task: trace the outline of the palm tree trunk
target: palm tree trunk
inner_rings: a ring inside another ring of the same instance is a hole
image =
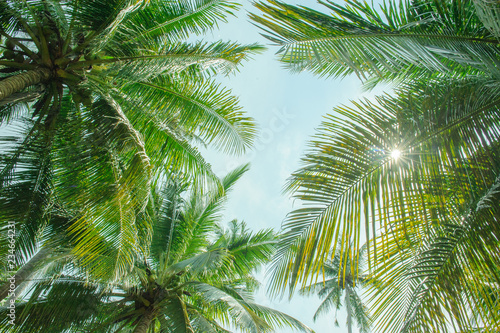
[[[52,74],[51,70],[47,68],[39,68],[34,70],[30,70],[4,79],[0,81],[0,101],[8,97],[14,93],[20,92],[22,90],[30,86],[38,84],[48,80],[51,78]]]
[[[135,328],[133,332],[134,333],[147,333],[148,330],[154,318],[154,313],[153,308],[149,307],[142,316],[139,322]]]
[[[15,278],[15,283],[16,287],[20,285],[23,282],[32,274],[36,267],[39,263],[47,258],[50,252],[50,248],[43,248],[38,251],[38,253],[29,260],[26,264],[22,266],[14,276]],[[0,301],[4,300],[8,295],[10,291],[10,282],[6,282],[3,286],[0,287]]]
[[[345,287],[346,294],[345,298],[347,313],[347,319],[348,333],[352,333],[352,310],[350,298],[350,288],[348,284],[346,284],[346,289]]]

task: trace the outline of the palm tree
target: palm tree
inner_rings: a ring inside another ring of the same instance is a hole
[[[166,2],[158,0],[69,1],[47,0],[22,1],[0,0],[0,34],[5,42],[0,51],[0,122],[7,125],[10,136],[1,137],[5,152],[0,159],[0,220],[18,222],[17,232],[34,234],[49,222],[52,206],[73,219],[69,229],[75,241],[74,255],[92,260],[120,243],[122,252],[117,253],[115,274],[124,274],[131,263],[138,246],[137,231],[149,226],[136,220],[137,212],[144,210],[150,197],[151,184],[163,174],[174,171],[182,171],[195,177],[200,183],[217,182],[217,178],[194,145],[208,145],[229,153],[240,153],[251,145],[255,131],[253,120],[241,113],[237,99],[211,79],[212,75],[229,73],[251,54],[262,49],[256,45],[243,46],[226,42],[184,42],[191,34],[198,35],[207,32],[238,7],[227,0],[207,0]],[[17,246],[25,260],[35,253],[33,243]]]
[[[0,320],[0,325],[3,329],[10,328],[9,332],[69,332],[84,330],[95,332],[126,332],[143,333],[155,331],[164,332],[230,332],[224,327],[234,326],[244,332],[267,332],[279,327],[287,327],[306,332],[313,332],[309,328],[290,316],[254,302],[252,295],[258,284],[252,273],[267,262],[274,251],[276,240],[275,234],[269,229],[253,233],[242,222],[232,221],[227,231],[220,226],[222,207],[229,189],[249,167],[243,166],[230,173],[221,182],[224,186],[219,190],[202,196],[196,185],[190,188],[184,179],[170,177],[166,186],[155,192],[154,204],[148,208],[149,216],[145,214],[139,218],[149,219],[153,226],[151,235],[144,235],[142,251],[135,263],[132,272],[118,281],[93,280],[84,274],[84,270],[71,264],[55,276],[46,275],[36,282],[17,306],[16,326],[9,326],[8,317],[4,316]]]
[[[320,273],[330,248],[340,246],[342,270],[356,266],[356,252],[365,241],[369,244],[368,260],[375,284],[370,292],[375,326],[383,332],[461,331],[498,331],[500,325],[498,296],[500,292],[498,207],[499,153],[498,149],[500,92],[498,69],[500,35],[493,18],[498,12],[498,5],[477,11],[472,2],[433,0],[383,4],[379,13],[367,4],[349,1],[345,7],[328,2],[321,2],[333,11],[330,15],[273,1],[269,5],[257,4],[265,13],[263,18],[252,17],[267,30],[267,36],[281,46],[282,59],[294,70],[309,69],[321,75],[339,76],[355,73],[372,85],[384,79],[396,83],[393,94],[380,96],[374,101],[365,100],[334,109],[334,115],[328,115],[310,144],[310,148],[303,158],[303,166],[291,176],[286,188],[305,204],[289,214],[284,223],[284,231],[273,265],[274,283],[270,290],[281,293],[287,286],[292,290]]]
[[[348,333],[352,333],[353,320],[357,323],[360,333],[366,333],[370,331],[370,319],[367,307],[363,303],[359,294],[360,289],[366,286],[368,281],[368,277],[358,269],[358,272],[345,271],[345,275],[342,275],[341,269],[340,254],[337,250],[333,258],[326,261],[323,265],[322,269],[324,281],[313,283],[301,289],[300,292],[303,295],[316,295],[323,299],[315,313],[313,319],[316,320],[319,316],[327,314],[333,309],[335,309],[335,325],[339,326],[337,319],[337,311],[342,305],[342,296],[344,299],[344,303],[347,314],[347,323]],[[364,257],[366,248],[362,247],[361,259]],[[362,267],[363,263],[360,259],[357,266]]]

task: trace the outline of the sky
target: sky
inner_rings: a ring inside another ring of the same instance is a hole
[[[225,24],[220,24],[218,29],[204,38],[208,39],[236,41],[243,44],[257,42],[269,48],[264,53],[253,56],[252,60],[243,64],[238,72],[221,81],[238,97],[242,108],[259,123],[260,134],[255,143],[254,149],[243,156],[231,157],[207,151],[203,153],[218,175],[222,176],[237,166],[247,162],[251,162],[251,168],[236,185],[230,193],[225,215],[227,221],[234,219],[244,220],[252,230],[267,228],[279,229],[284,218],[293,208],[294,202],[282,189],[289,175],[300,166],[300,158],[306,149],[307,141],[319,126],[323,116],[328,113],[333,114],[333,106],[349,105],[349,101],[371,96],[382,91],[364,92],[360,81],[354,75],[343,79],[321,78],[307,72],[290,73],[279,63],[276,54],[278,47],[271,45],[248,20],[246,11],[259,12],[246,0],[240,0],[243,4],[243,8]],[[313,322],[312,317],[320,301],[316,297],[306,298],[294,297],[289,303],[287,299],[281,301],[271,300],[265,296],[265,285],[260,292],[257,299],[261,304],[270,306],[295,317],[319,333],[329,333],[346,332],[344,311],[339,311],[338,316],[339,327],[334,327],[333,312]],[[299,4],[324,11],[326,8],[311,0],[296,1],[285,0],[289,3]],[[279,333],[290,332],[284,330]]]

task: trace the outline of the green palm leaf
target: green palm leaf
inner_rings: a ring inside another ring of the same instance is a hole
[[[429,326],[440,327],[442,331],[448,331],[450,323],[464,332],[472,327],[481,317],[493,331],[498,325],[497,306],[488,281],[497,281],[499,276],[497,271],[498,259],[496,255],[498,244],[494,236],[499,230],[488,221],[495,218],[499,211],[495,205],[482,203],[493,201],[498,194],[498,179],[491,175],[489,179],[476,179],[472,185],[482,189],[482,193],[468,211],[459,206],[463,199],[458,191],[447,204],[447,209],[454,214],[448,215],[445,222],[439,222],[431,228],[424,225],[407,230],[410,240],[420,240],[409,250],[398,250],[406,245],[394,235],[386,237],[391,250],[384,266],[379,269],[376,276],[387,281],[374,286],[370,292],[379,318],[379,328],[387,330],[417,331]],[[483,172],[471,168],[463,172],[484,176]],[[465,189],[474,180],[470,175],[466,184],[460,184],[460,188]],[[396,299],[392,293],[398,293],[406,296]],[[484,156],[475,156],[475,159],[484,159]],[[469,315],[474,308],[474,316]],[[392,310],[387,310],[390,303]],[[399,310],[390,314],[395,308]],[[452,276],[453,283],[449,282]]]
[[[348,1],[345,7],[329,1],[320,3],[333,12],[329,15],[304,7],[297,7],[273,0],[269,4],[259,3],[255,4],[264,14],[263,18],[251,13],[251,17],[265,32],[264,36],[282,47],[279,52],[282,61],[293,71],[309,70],[319,75],[341,77],[354,73],[363,79],[374,77],[389,79],[403,79],[434,76],[435,72],[450,75],[479,74],[478,70],[498,77],[497,40],[487,33],[476,16],[471,1],[462,2],[437,0],[428,2],[400,2],[399,7],[395,1],[385,2],[380,9],[380,14],[366,3]]]
[[[240,110],[237,99],[229,94],[229,92],[213,82],[196,80],[191,81],[185,80],[180,83],[172,77],[160,77],[150,82],[142,82],[126,86],[121,90],[132,96],[137,95],[147,102],[138,105],[131,100],[132,105],[150,110],[131,118],[139,129],[151,122],[151,116],[159,127],[169,127],[174,121],[189,134],[194,134],[200,137],[204,142],[228,153],[241,153],[251,146],[256,132],[254,120],[245,116]],[[198,124],[205,124],[201,129]]]
[[[491,150],[483,142],[494,142],[498,133],[497,120],[498,91],[494,85],[483,91],[484,85],[450,87],[416,84],[399,91],[397,97],[386,96],[378,99],[378,105],[367,102],[358,103],[356,108],[337,108],[336,110],[343,118],[329,116],[312,142],[310,151],[303,160],[305,166],[293,175],[287,188],[307,205],[290,212],[284,224],[284,231],[273,266],[275,281],[272,291],[282,290],[289,282],[292,291],[300,281],[305,284],[307,277],[318,274],[331,246],[336,246],[332,239],[340,238],[342,263],[352,256],[346,246],[352,239],[355,249],[360,248],[362,232],[369,242],[380,230],[389,233],[391,226],[387,221],[401,221],[405,227],[401,231],[404,238],[405,228],[413,227],[418,222],[413,217],[428,210],[423,201],[426,186],[433,185],[432,191],[441,195],[440,200],[445,201],[445,185],[439,185],[439,175],[449,173],[460,160],[467,159],[472,163],[471,156],[480,149]],[[391,157],[391,151],[399,149],[403,157],[398,160]],[[441,107],[450,98],[455,101],[452,107]],[[495,155],[490,151],[488,163],[495,165]],[[481,131],[471,131],[477,122],[481,123]],[[416,96],[425,96],[417,104]],[[373,255],[376,262],[378,253],[374,250]],[[481,94],[485,99],[478,99],[476,94]],[[376,247],[384,249],[384,242]]]
[[[245,304],[243,300],[236,298],[229,293],[212,285],[200,283],[193,283],[189,285],[206,300],[204,302],[212,303],[216,306],[221,306],[224,310],[229,312],[231,317],[237,319],[233,323],[248,332],[269,331],[271,327],[261,318]]]
[[[236,11],[239,4],[225,0],[184,0],[173,3],[166,3],[162,1],[152,1],[145,10],[138,12],[127,24],[122,26],[121,36],[121,41],[139,41],[156,39],[166,42],[171,43],[189,38],[191,34],[199,35],[217,27],[219,21],[225,22],[227,16],[232,14]]]
[[[500,16],[500,7],[496,4],[494,2],[481,0],[474,0],[474,5],[476,9],[477,15],[484,25],[490,31],[492,35],[496,37],[497,39],[500,38],[500,24],[498,23],[498,19]]]
[[[40,283],[32,290],[31,300],[25,303],[16,303],[16,318],[15,325],[9,324],[10,318],[6,315],[10,312],[8,308],[1,308],[0,312],[2,315],[0,322],[0,327],[7,332],[24,332],[28,333],[44,331],[49,332],[61,332],[77,328],[96,313],[97,306],[101,300],[100,291],[97,286],[85,285],[83,281],[68,280],[66,281],[62,280],[55,283],[48,282]],[[37,296],[42,298],[42,300],[37,299]]]

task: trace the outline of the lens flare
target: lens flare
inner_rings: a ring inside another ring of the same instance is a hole
[[[391,157],[395,160],[397,160],[401,155],[401,151],[397,149],[394,149],[391,153]]]

